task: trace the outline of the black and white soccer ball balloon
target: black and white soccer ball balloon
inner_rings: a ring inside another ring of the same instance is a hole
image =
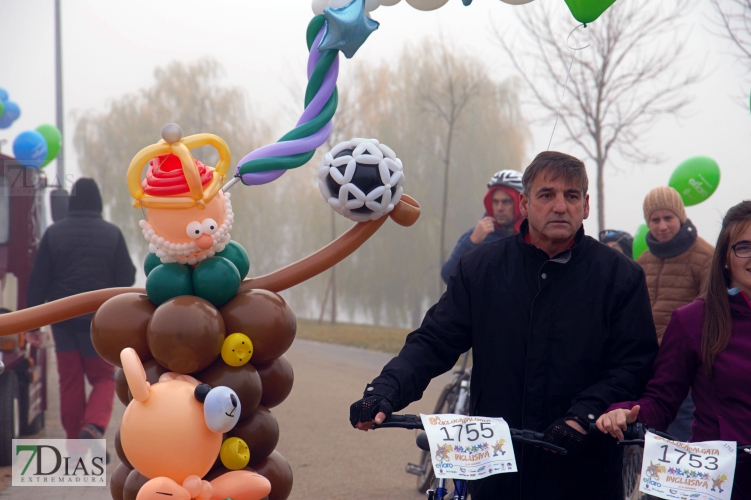
[[[354,221],[361,222],[378,219],[391,212],[402,196],[404,180],[403,167],[402,163],[391,149],[375,139],[352,139],[338,144],[324,156],[319,172],[319,187],[323,196],[336,212]]]

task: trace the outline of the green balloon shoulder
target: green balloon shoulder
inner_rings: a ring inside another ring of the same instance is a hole
[[[157,306],[175,297],[185,295],[194,295],[206,300],[216,307],[220,307],[228,302],[237,294],[240,284],[249,272],[249,260],[247,252],[238,242],[231,241],[224,250],[194,266],[176,263],[163,264],[155,254],[149,253],[144,262],[144,271],[147,277],[146,290],[149,300]]]

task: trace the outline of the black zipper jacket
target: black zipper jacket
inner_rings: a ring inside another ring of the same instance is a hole
[[[570,416],[591,424],[614,402],[632,400],[640,395],[649,377],[658,348],[644,272],[633,261],[578,231],[573,246],[553,258],[524,240],[529,228],[526,220],[519,234],[480,246],[464,256],[449,280],[447,291],[426,315],[420,328],[409,334],[401,352],[385,366],[369,394],[381,394],[390,400],[396,412],[421,397],[431,379],[451,369],[461,354],[472,347],[474,364],[470,391],[472,414],[504,418],[512,428],[544,431],[554,420]],[[498,475],[472,483],[473,500],[516,498],[569,498],[616,499],[620,493],[621,451],[613,439],[596,431],[587,438],[583,452],[575,457],[563,457],[538,448],[513,444],[520,473]]]

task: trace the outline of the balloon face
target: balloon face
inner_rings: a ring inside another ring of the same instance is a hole
[[[586,24],[593,22],[613,4],[616,0],[565,0],[574,18],[581,23]]]
[[[290,347],[294,339],[296,330],[296,320],[294,314],[283,298],[276,294],[263,290],[252,290],[238,294],[220,310],[228,330],[234,333],[242,333],[248,336],[253,344],[253,364],[268,362],[280,356]]]
[[[247,466],[250,458],[250,452],[247,443],[241,439],[236,437],[230,437],[223,442],[220,451],[221,462],[228,470],[240,470]]]
[[[234,367],[242,366],[251,360],[253,349],[252,343],[248,337],[241,333],[233,333],[226,338],[223,344],[221,354],[223,361],[227,364]]]
[[[641,224],[638,228],[634,236],[634,240],[632,249],[633,255],[633,259],[635,260],[647,250],[648,248],[646,241],[646,236],[649,231],[649,227],[645,224]]]
[[[41,166],[42,168],[56,158],[61,148],[62,142],[62,138],[59,130],[54,126],[50,124],[45,124],[36,128],[36,131],[40,133],[45,139],[47,146],[47,153],[44,161]]]
[[[414,8],[423,11],[428,11],[435,10],[441,7],[446,4],[448,0],[405,0]]]
[[[674,188],[680,194],[685,206],[691,206],[702,202],[709,198],[716,190],[720,181],[720,170],[718,164],[711,158],[704,156],[696,156],[685,161],[678,166],[671,176],[668,185]]]
[[[149,252],[156,254],[163,263],[175,262],[193,265],[223,250],[229,241],[234,217],[229,197],[220,190],[202,211],[197,208],[175,209],[147,208],[148,221],[140,221],[144,237],[149,243]]]
[[[135,293],[126,293],[114,297],[105,302],[96,312],[91,322],[91,340],[97,352],[104,360],[113,365],[120,367],[120,352],[127,347],[132,347],[136,352],[141,360],[149,360],[153,357],[149,349],[146,337],[148,323],[156,309],[147,296]]]
[[[47,154],[47,145],[45,139],[39,132],[33,131],[27,131],[18,135],[14,141],[13,146],[13,151],[17,161],[26,167],[35,168],[40,168]]]
[[[223,319],[216,309],[208,302],[200,298],[192,296],[181,296],[167,301],[156,309],[147,327],[147,341],[153,357],[162,365],[172,372],[187,374],[199,371],[211,365],[219,356],[225,336],[225,328]],[[151,275],[157,272],[153,270]]]
[[[240,418],[241,408],[241,404],[237,395],[233,390],[227,387],[220,386],[212,388],[204,400],[204,414],[207,427],[214,432],[223,433],[229,432],[236,424]]]

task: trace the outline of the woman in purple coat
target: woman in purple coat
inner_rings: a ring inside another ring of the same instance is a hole
[[[663,342],[653,368],[653,376],[640,400],[614,404],[596,422],[600,430],[622,440],[626,424],[637,420],[663,432],[672,421],[690,388],[695,403],[694,418],[690,442],[718,440],[735,441],[739,444],[751,444],[751,201],[745,201],[729,209],[724,219],[713,259],[705,295],[674,311],[663,338]],[[751,456],[739,456],[732,499],[751,499]]]

